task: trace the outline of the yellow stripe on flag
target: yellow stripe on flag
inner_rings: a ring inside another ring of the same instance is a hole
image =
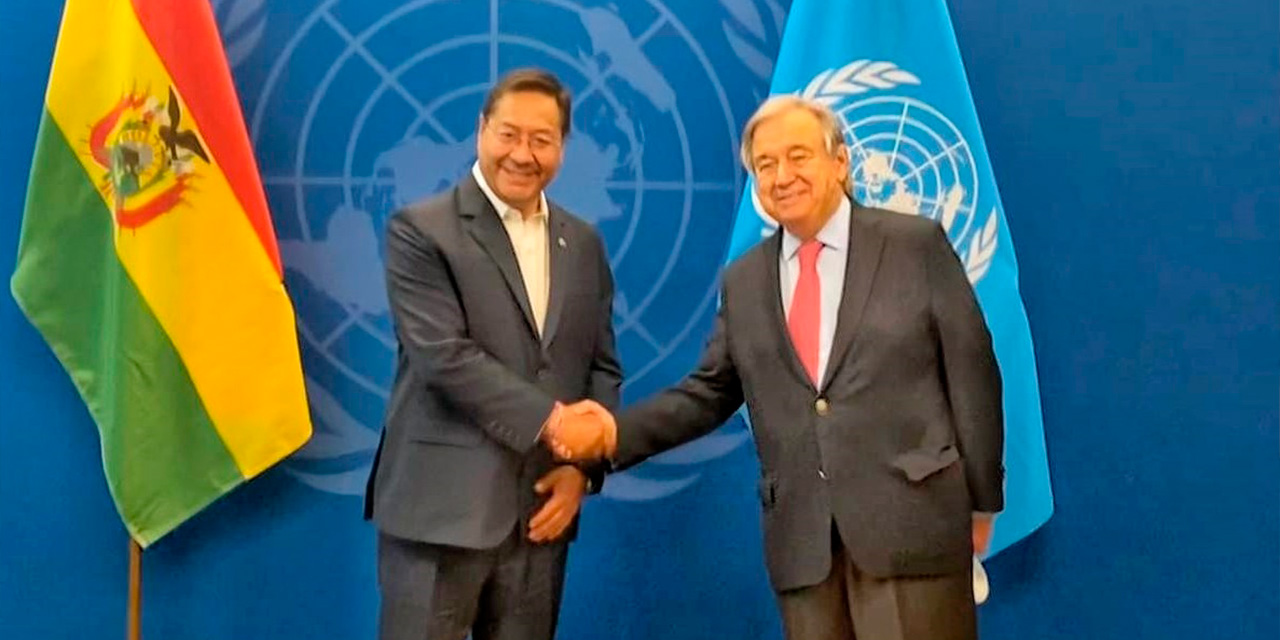
[[[120,261],[179,354],[212,421],[245,477],[252,477],[307,440],[310,429],[291,304],[273,266],[214,158],[191,160],[192,172],[180,190],[182,202],[138,225],[120,225],[120,202],[108,172],[93,155],[94,130],[127,98],[145,96],[156,114],[165,110],[173,83],[137,20],[129,0],[69,0],[47,95],[48,112],[76,148],[77,156],[109,208],[117,211],[115,245]],[[138,148],[145,154],[162,150],[154,133],[159,126],[138,133]],[[153,181],[152,195],[159,194],[176,183],[172,175]],[[199,133],[199,126],[184,110],[179,129]],[[136,208],[156,203],[140,196],[125,205]]]

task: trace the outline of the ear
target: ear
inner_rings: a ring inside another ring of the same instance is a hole
[[[851,177],[850,171],[851,167],[849,147],[842,143],[836,150],[835,154],[835,158],[841,179],[841,184],[846,193],[850,191],[849,184]]]

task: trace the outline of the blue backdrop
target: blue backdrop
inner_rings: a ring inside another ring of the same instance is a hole
[[[1280,630],[1279,368],[1280,336],[1280,10],[1272,3],[1115,0],[1063,3],[951,0],[952,16],[1019,260],[1024,295],[1036,346],[1057,513],[1043,530],[989,562],[995,593],[980,615],[987,638],[1274,638]],[[297,305],[317,435],[306,450],[197,517],[146,554],[145,635],[168,638],[372,638],[375,600],[371,527],[360,521],[358,499],[390,373],[390,342],[379,272],[382,222],[393,207],[441,188],[468,166],[478,100],[495,72],[536,63],[560,73],[577,95],[574,136],[555,196],[592,219],[606,236],[619,283],[616,319],[631,401],[673,381],[692,365],[708,328],[715,282],[744,178],[734,161],[738,129],[767,88],[787,4],[779,0],[589,1],[214,0],[260,161]],[[741,430],[727,429],[623,476],[585,509],[583,538],[573,551],[561,638],[777,638],[776,617],[761,565],[752,451]],[[6,295],[0,308],[0,638],[116,637],[124,628],[126,541],[102,481],[95,430],[66,376]],[[0,7],[0,141],[0,273],[11,273],[28,165],[61,7],[44,1]]]

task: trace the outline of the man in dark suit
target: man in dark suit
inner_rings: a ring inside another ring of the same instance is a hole
[[[927,219],[857,206],[848,195],[849,159],[838,117],[822,105],[790,96],[771,99],[750,119],[743,136],[743,161],[756,178],[758,199],[782,229],[729,266],[724,277],[721,309],[701,364],[681,384],[617,416],[616,426],[597,434],[584,426],[557,434],[555,446],[573,456],[609,455],[619,470],[709,432],[746,403],[761,464],[760,493],[768,568],[789,640],[900,639],[971,639],[977,636],[971,577],[972,555],[987,548],[992,515],[1003,508],[1001,381],[986,325],[964,271],[941,228]],[[584,405],[570,410],[606,415],[603,410]]]
[[[560,167],[570,124],[570,96],[554,76],[538,70],[520,70],[503,77],[487,96],[478,124],[477,161],[472,172],[447,193],[396,212],[388,223],[387,280],[399,348],[396,375],[381,442],[369,480],[365,511],[378,528],[378,567],[381,602],[379,635],[382,640],[462,640],[470,632],[475,640],[552,640],[558,613],[568,544],[589,479],[578,468],[556,462],[547,445],[565,413],[559,403],[587,398],[607,408],[617,404],[621,377],[612,328],[613,281],[602,240],[591,226],[547,200],[542,192]]]

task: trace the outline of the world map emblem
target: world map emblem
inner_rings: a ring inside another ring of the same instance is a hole
[[[675,382],[688,371],[702,343],[697,329],[714,313],[722,249],[707,250],[705,237],[725,238],[746,176],[733,160],[743,113],[734,114],[722,73],[673,8],[655,0],[617,4],[548,0],[515,3],[426,0],[384,3],[322,1],[276,36],[261,0],[221,0],[215,4],[231,59],[244,59],[281,38],[245,111],[273,214],[290,292],[295,303],[315,432],[310,443],[283,465],[290,474],[317,490],[342,495],[362,495],[392,381],[396,344],[383,280],[385,221],[395,209],[445,190],[468,171],[474,161],[476,118],[486,91],[504,70],[535,65],[555,72],[573,93],[573,126],[563,167],[548,196],[596,226],[605,239],[616,281],[614,326],[626,376],[624,395],[637,399]],[[606,484],[605,498],[649,501],[678,490],[697,478],[696,465],[739,447],[749,439],[745,432],[712,436],[697,446],[655,460],[657,471],[622,474]],[[770,59],[758,51],[759,38],[779,36],[784,12],[772,3],[723,0],[726,46],[763,88]],[[448,34],[442,38],[414,37],[425,33]]]

